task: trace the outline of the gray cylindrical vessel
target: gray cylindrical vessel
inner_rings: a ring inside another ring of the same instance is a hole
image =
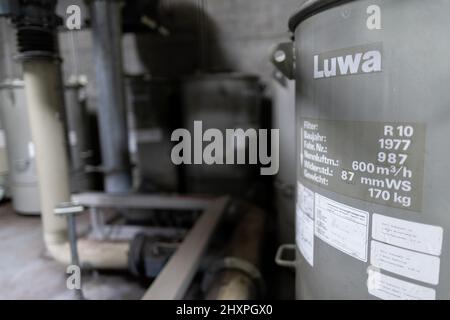
[[[225,137],[226,129],[241,129],[246,130],[250,128],[260,129],[264,127],[263,122],[264,116],[262,98],[261,82],[258,77],[250,74],[230,73],[213,73],[211,74],[197,74],[184,80],[181,86],[181,96],[183,107],[183,120],[185,128],[194,135],[194,125],[195,121],[201,121],[204,130],[212,128],[219,129]],[[248,165],[204,165],[188,165],[185,169],[185,177],[187,184],[187,191],[192,193],[221,194],[225,193],[242,195],[248,193],[259,178],[256,166]],[[235,147],[237,151],[239,147]]]
[[[1,100],[0,116],[5,132],[8,155],[11,193],[13,198],[13,206],[15,211],[22,214],[39,214],[40,210],[39,190],[36,172],[34,148],[31,138],[26,107],[26,99],[24,85],[23,81],[19,80],[4,82],[0,87]]]
[[[450,299],[450,244],[445,240],[450,233],[450,174],[449,167],[450,147],[450,91],[448,87],[450,80],[450,43],[448,39],[450,0],[423,1],[419,0],[399,1],[386,0],[356,1],[307,1],[289,25],[295,33],[297,96],[297,144],[298,148],[297,219],[296,235],[298,248],[297,277],[297,299]]]

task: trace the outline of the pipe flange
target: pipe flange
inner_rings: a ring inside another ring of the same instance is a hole
[[[206,272],[201,285],[202,291],[206,293],[217,273],[227,270],[236,270],[241,272],[247,275],[256,285],[256,289],[258,297],[263,297],[265,293],[265,284],[261,273],[257,267],[253,264],[243,259],[235,257],[226,257],[214,263]]]
[[[39,59],[47,60],[51,60],[60,63],[62,62],[61,56],[60,58],[59,54],[58,54],[47,51],[27,51],[29,52],[25,52],[14,55],[14,59],[19,62],[23,62],[23,61]]]

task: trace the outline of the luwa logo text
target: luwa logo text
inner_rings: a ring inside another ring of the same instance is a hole
[[[368,45],[348,48],[332,51],[314,56],[314,79],[328,78],[333,77],[359,74],[382,72],[382,47],[380,43],[375,43]]]

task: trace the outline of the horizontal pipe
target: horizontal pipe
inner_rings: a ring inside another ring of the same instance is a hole
[[[77,244],[80,262],[80,266],[85,269],[103,269],[107,270],[126,269],[128,266],[128,260],[129,242],[108,242],[80,239]],[[47,249],[51,256],[57,261],[65,265],[70,265],[71,263],[70,247],[68,242],[62,242],[58,243],[47,243]]]

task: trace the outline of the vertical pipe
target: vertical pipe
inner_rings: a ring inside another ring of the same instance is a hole
[[[67,225],[65,219],[54,215],[54,208],[61,203],[70,201],[70,196],[67,153],[61,112],[64,102],[59,60],[48,57],[40,57],[42,58],[26,59],[23,62],[24,78],[26,90],[28,112],[33,141],[35,146],[36,165],[39,181],[44,237],[47,246],[67,241]]]
[[[121,193],[130,191],[131,185],[130,165],[124,89],[122,70],[121,19],[121,10],[122,2],[117,0],[94,0],[91,4],[91,12],[94,48],[95,67],[98,92],[98,105],[102,156],[105,173],[105,191],[112,193]]]
[[[64,102],[59,60],[49,57],[35,57],[23,60],[24,78],[26,87],[27,105],[32,136],[35,147],[36,164],[39,182],[44,239],[49,254],[58,261],[65,264],[71,264],[71,259],[68,238],[68,228],[66,220],[62,217],[54,214],[54,208],[59,205],[70,201],[69,178],[69,169],[66,143],[61,111],[63,110]],[[108,269],[125,269],[128,261],[128,243],[115,242],[117,243],[98,242],[81,239],[78,243],[81,264],[85,267]]]

